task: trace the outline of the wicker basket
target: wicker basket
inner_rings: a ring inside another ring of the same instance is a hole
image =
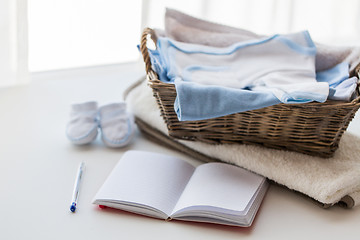
[[[322,157],[332,157],[337,148],[341,137],[360,106],[359,84],[357,88],[357,97],[350,102],[336,101],[327,101],[323,103],[314,102],[302,104],[279,104],[261,109],[243,112],[206,120],[196,121],[179,121],[174,110],[174,103],[176,96],[176,91],[174,85],[162,82],[158,78],[157,73],[152,70],[151,64],[147,48],[147,40],[151,37],[154,42],[156,42],[156,38],[152,29],[146,28],[143,33],[140,46],[143,57],[145,63],[148,83],[153,90],[154,95],[160,108],[162,116],[167,126],[169,135],[175,138],[216,144],[223,143],[236,143],[255,144],[278,149],[284,149]],[[355,71],[359,76],[360,66],[359,65]]]

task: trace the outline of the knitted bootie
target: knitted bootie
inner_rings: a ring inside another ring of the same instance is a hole
[[[97,110],[97,102],[84,102],[86,103],[73,104],[71,107],[70,120],[67,126],[66,130],[66,134],[69,140],[73,143],[78,145],[82,145],[87,144],[95,140],[97,136],[98,132]]]
[[[105,144],[110,147],[123,147],[130,143],[133,138],[135,131],[135,125],[133,115],[127,112],[126,111],[126,105],[125,101],[120,103],[114,103],[110,104],[100,107],[99,112],[100,130],[101,128],[102,139]]]

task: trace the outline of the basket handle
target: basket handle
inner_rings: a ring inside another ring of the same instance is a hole
[[[145,65],[146,73],[149,73],[151,69],[151,64],[150,57],[148,52],[147,45],[148,36],[150,35],[151,39],[156,43],[157,40],[155,34],[154,30],[150,28],[145,28],[143,31],[141,38],[140,49],[140,50],[142,54]]]

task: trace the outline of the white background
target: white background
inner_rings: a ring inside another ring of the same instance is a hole
[[[139,42],[141,31],[144,26],[163,28],[163,23],[165,7],[171,7],[200,18],[250,30],[262,34],[286,33],[308,29],[314,41],[331,44],[342,45],[360,44],[360,15],[358,11],[360,7],[360,0],[319,0],[315,1],[309,0],[174,0],[134,0],[130,1],[102,0],[28,0],[29,22],[29,71],[40,71],[109,64],[115,64],[123,62],[135,61],[140,58],[136,46]]]

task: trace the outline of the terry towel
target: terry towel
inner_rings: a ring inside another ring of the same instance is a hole
[[[360,205],[360,151],[359,147],[360,141],[360,136],[356,136],[349,133],[345,132],[340,143],[340,147],[332,158],[326,159],[315,157],[293,152],[264,148],[259,146],[239,144],[223,144],[215,145],[198,142],[172,139],[167,135],[167,128],[160,115],[160,111],[150,89],[145,81],[136,87],[130,90],[127,96],[127,101],[138,121],[138,125],[145,131],[152,134],[152,136],[177,149],[191,155],[196,159],[206,161],[217,160],[234,164],[264,176],[288,188],[304,194],[316,200],[326,206],[330,206],[341,201],[345,202],[349,208]],[[148,127],[144,128],[141,122],[146,122]]]

